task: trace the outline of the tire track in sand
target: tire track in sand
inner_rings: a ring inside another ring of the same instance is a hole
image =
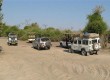
[[[43,68],[44,72],[46,75],[48,79],[49,80],[53,79],[54,80],[75,80],[73,79],[78,80],[83,80],[81,79],[86,80],[110,80],[110,65],[103,65],[91,64],[91,65],[79,63],[73,63],[73,64],[62,62],[64,61],[58,61],[60,62],[52,63],[51,63],[47,65],[44,67]],[[51,77],[48,77],[49,76]]]

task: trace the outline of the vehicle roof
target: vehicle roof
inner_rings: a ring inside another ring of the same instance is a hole
[[[95,38],[83,38],[77,37],[73,39],[78,40],[90,40],[97,39],[101,39],[99,37]]]
[[[9,33],[8,36],[17,36],[17,35],[13,33]]]

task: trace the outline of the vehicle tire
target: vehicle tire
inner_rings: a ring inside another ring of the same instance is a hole
[[[0,52],[3,50],[1,45],[0,48]]]
[[[50,46],[47,48],[50,49]]]
[[[98,55],[97,51],[95,51],[94,54],[97,55]]]
[[[41,47],[37,46],[37,49],[40,50],[40,48]]]
[[[45,50],[48,50],[48,47],[46,45]]]
[[[15,45],[18,46],[18,43]]]
[[[32,43],[32,41],[29,41],[29,43]]]
[[[33,46],[31,47],[35,49],[35,47]]]
[[[91,52],[88,54],[92,55],[95,53]]]
[[[82,48],[81,53],[83,56],[87,56],[87,53],[84,48],[83,50]]]
[[[60,43],[60,46],[63,47],[62,43]]]
[[[12,43],[8,43],[9,47],[11,44]]]

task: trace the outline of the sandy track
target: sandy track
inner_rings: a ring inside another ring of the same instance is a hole
[[[0,40],[0,44],[3,48],[3,52],[1,53],[0,54],[0,80],[110,80],[110,50],[101,50],[98,55],[87,56],[87,57],[76,54],[75,53],[71,54],[67,52],[68,50],[63,48],[57,47],[55,46],[58,46],[58,43],[53,43],[53,47],[49,50],[45,50],[39,51],[35,49],[32,48],[32,45],[23,41],[19,41],[19,45],[17,46],[9,46],[6,44],[6,40],[5,38],[1,38]]]

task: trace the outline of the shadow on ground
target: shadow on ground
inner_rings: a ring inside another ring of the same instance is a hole
[[[74,51],[71,53],[70,53],[68,49],[66,49],[63,51],[70,54],[77,54],[81,55],[82,54],[78,51]]]

